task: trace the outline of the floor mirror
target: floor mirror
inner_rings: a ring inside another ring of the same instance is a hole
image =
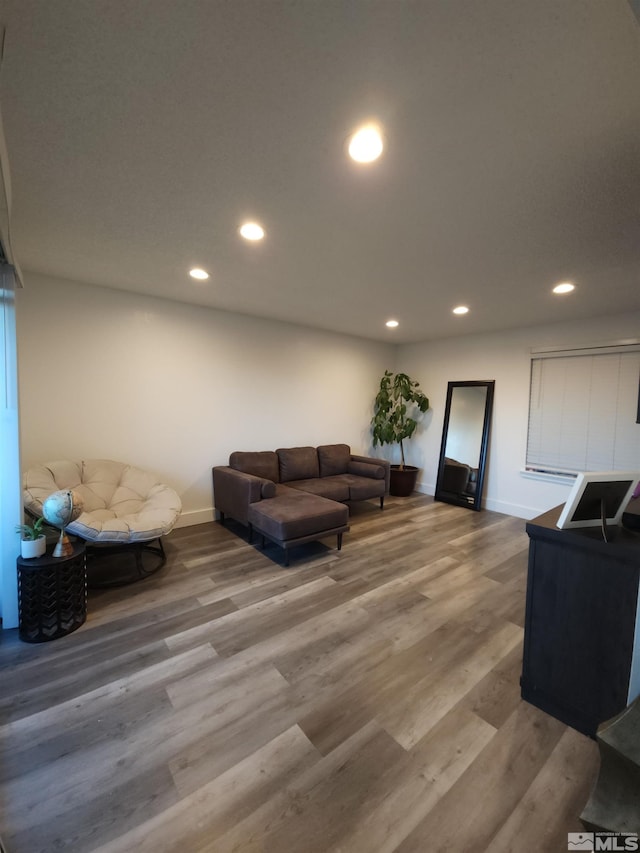
[[[483,487],[493,401],[495,381],[461,381],[448,383],[443,432],[435,494],[434,499],[477,510],[481,509]]]

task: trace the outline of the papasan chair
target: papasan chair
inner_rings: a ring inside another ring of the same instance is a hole
[[[163,566],[167,560],[161,538],[170,532],[177,521],[182,509],[180,498],[174,489],[159,481],[156,475],[128,464],[116,461],[91,459],[80,461],[63,460],[36,465],[25,472],[23,478],[23,497],[25,510],[32,516],[41,517],[43,501],[53,492],[68,489],[78,493],[83,502],[83,512],[65,528],[67,533],[86,540],[88,557],[110,556],[124,551],[131,552],[135,559],[135,574],[94,579],[91,586],[107,586],[130,582],[148,576]],[[143,560],[144,553],[153,554],[152,567],[148,569]]]

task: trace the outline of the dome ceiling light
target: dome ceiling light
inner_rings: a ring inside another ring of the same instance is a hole
[[[348,147],[348,151],[351,158],[355,161],[361,163],[369,163],[379,159],[384,147],[382,136],[378,127],[372,124],[368,124],[359,129],[351,136]]]
[[[238,231],[244,239],[253,242],[262,240],[265,236],[265,232],[261,225],[255,222],[244,222]]]
[[[189,275],[193,278],[197,280],[201,280],[203,281],[209,279],[209,274],[204,270],[200,268],[194,268],[189,271]]]
[[[386,326],[390,328],[395,328],[399,326],[399,322],[397,320],[391,319],[387,321],[386,322]]]
[[[459,306],[458,306],[453,309],[453,313],[457,315],[463,315],[469,312],[469,308],[467,306],[461,305]]]
[[[553,289],[553,293],[558,294],[566,294],[571,292],[575,289],[575,285],[569,282],[563,282],[556,285]]]

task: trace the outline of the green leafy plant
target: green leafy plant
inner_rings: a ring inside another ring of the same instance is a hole
[[[44,518],[37,518],[33,524],[27,524],[17,525],[15,529],[21,536],[23,540],[31,541],[38,539],[40,535],[44,535],[48,528]]]
[[[419,387],[419,383],[404,373],[394,374],[386,369],[374,402],[374,415],[372,419],[373,446],[399,443],[402,461],[400,467],[405,468],[403,441],[412,437],[418,425],[416,418],[418,412],[423,413],[429,409],[429,400]]]

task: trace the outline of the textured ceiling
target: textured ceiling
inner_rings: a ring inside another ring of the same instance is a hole
[[[0,21],[6,28],[0,95],[13,182],[12,246],[22,269],[388,341],[413,341],[640,309],[640,29],[627,0],[132,0],[0,0]],[[377,164],[356,167],[344,154],[348,133],[369,117],[384,125],[388,147]],[[245,216],[260,219],[268,234],[261,245],[246,244],[236,232]],[[549,295],[553,283],[575,280],[577,292],[561,299]],[[208,283],[194,283],[186,273],[195,264],[211,271]],[[467,317],[453,317],[451,309],[461,302],[471,306]],[[401,322],[394,332],[383,325],[391,315]]]

